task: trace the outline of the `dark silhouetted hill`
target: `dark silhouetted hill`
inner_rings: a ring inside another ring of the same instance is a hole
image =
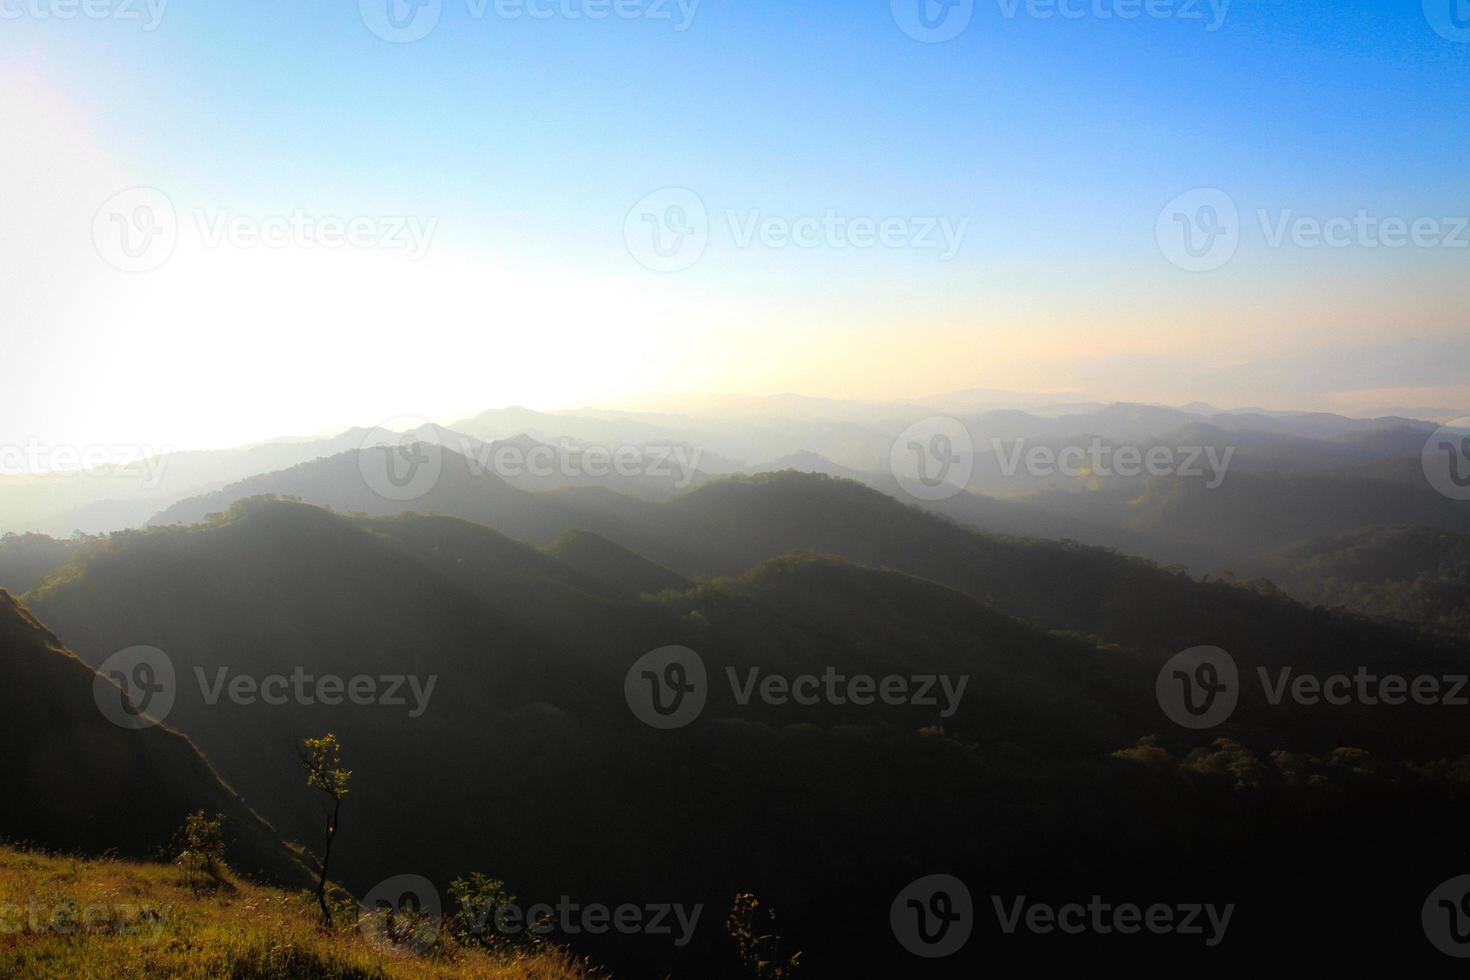
[[[17,600],[0,590],[0,650],[8,682],[0,687],[0,716],[6,720],[6,750],[0,754],[0,783],[6,787],[7,803],[0,810],[0,836],[50,847],[96,853],[112,850],[137,857],[153,857],[167,845],[188,814],[200,809],[225,814],[229,864],[238,871],[281,884],[303,885],[310,879],[305,869],[262,820],[226,785],[190,742],[171,728],[160,726],[134,730],[117,727],[103,715],[94,699],[95,671],[76,657]]]

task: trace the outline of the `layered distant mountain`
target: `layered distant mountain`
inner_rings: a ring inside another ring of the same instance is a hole
[[[914,501],[888,469],[860,470],[805,449],[753,468],[764,473],[785,469],[850,478],[973,528],[1015,536],[1071,540],[1104,546],[1193,572],[1274,577],[1293,590],[1297,581],[1282,561],[1286,545],[1381,527],[1416,527],[1470,534],[1470,509],[1427,487],[1418,457],[1428,424],[1399,419],[1354,420],[1322,415],[1275,416],[1253,413],[1199,415],[1172,409],[1117,405],[1087,413],[1044,417],[1016,411],[986,412],[969,418],[977,452],[969,488],[937,502]],[[678,540],[648,543],[649,503],[685,495],[711,481],[707,473],[670,454],[662,474],[586,474],[586,447],[553,447],[523,434],[492,443],[446,429],[424,429],[441,470],[429,490],[409,500],[386,496],[364,474],[386,468],[391,448],[357,449],[253,477],[171,506],[155,517],[155,523],[196,523],[242,499],[265,494],[297,498],[336,510],[381,515],[410,511],[451,515],[486,524],[514,538],[544,546],[569,527],[586,527],[614,540],[642,542],[656,561],[678,568]],[[1094,439],[1112,449],[1131,438],[1142,448],[1184,446],[1208,451],[1229,464],[1213,479],[1186,476],[1098,477],[1035,476],[1004,471],[1005,457],[1025,449],[1086,445]],[[71,545],[34,537],[0,541],[0,581],[24,591],[63,561]],[[869,457],[849,445],[851,438],[874,447],[888,438],[855,423],[820,423],[841,452]],[[483,415],[477,424],[486,433],[569,417],[513,411]],[[580,435],[607,438],[622,416],[565,423]],[[555,472],[534,477],[518,467],[533,452],[557,453]],[[684,437],[690,433],[638,420],[630,435]],[[684,567],[701,567],[696,557],[685,555]]]
[[[1283,566],[1270,556],[1287,544],[1379,526],[1417,526],[1463,534],[1470,533],[1470,508],[1421,485],[1345,474],[1278,474],[1235,471],[1218,487],[1211,490],[1198,480],[1156,479],[1137,487],[1086,494],[1064,493],[1037,494],[1023,500],[1029,510],[1085,524],[1080,539],[1113,546],[1164,563],[1180,562],[1196,572],[1232,571],[1249,575],[1277,575]]]
[[[488,469],[477,467],[473,459],[437,445],[425,444],[422,451],[432,454],[438,471],[432,486],[412,500],[401,501],[385,496],[364,475],[364,471],[387,473],[393,450],[382,448],[355,450],[297,465],[289,469],[259,475],[206,495],[181,502],[159,513],[151,523],[159,525],[200,523],[211,515],[227,512],[238,501],[265,495],[295,498],[345,513],[384,515],[409,511],[451,515],[485,523],[515,537],[530,540],[549,540],[565,526],[567,509],[556,500],[537,500]]]
[[[697,453],[697,474],[712,476],[770,468],[768,461],[792,457],[797,469],[804,454],[820,456],[847,473],[887,473],[893,443],[906,427],[937,412],[949,412],[970,432],[976,475],[968,489],[984,495],[1013,496],[1044,490],[1097,488],[1097,480],[1081,484],[1005,471],[998,461],[1019,439],[1031,446],[1054,446],[1097,438],[1110,445],[1177,445],[1226,439],[1239,450],[1239,467],[1298,473],[1351,469],[1411,480],[1417,471],[1396,464],[1415,459],[1433,423],[1397,418],[1363,420],[1311,413],[1222,412],[1199,405],[1179,409],[1138,405],[1051,404],[1018,396],[1010,408],[994,407],[997,393],[961,393],[929,404],[875,404],[780,396],[771,398],[694,400],[681,411],[609,411],[589,408],[568,412],[539,412],[517,407],[492,410],[445,427],[402,421],[403,432],[434,435],[448,448],[465,456],[480,444],[524,441],[578,451],[636,447]],[[345,452],[399,441],[398,430],[355,428],[330,437],[280,440],[237,449],[170,453],[165,446],[136,452],[152,456],[79,475],[0,476],[0,531],[37,531],[65,537],[78,530],[94,534],[138,525],[175,503],[261,475]],[[522,490],[595,483],[597,479],[543,477],[534,484],[510,478]],[[644,495],[668,492],[666,483],[623,479],[622,492]]]
[[[608,519],[626,496],[654,502],[689,492],[723,473],[792,470],[850,478],[979,530],[1103,545],[1165,564],[1181,564],[1194,573],[1269,574],[1280,569],[1266,557],[1289,543],[1379,526],[1419,526],[1461,533],[1470,531],[1466,508],[1428,487],[1419,457],[1433,423],[1397,418],[1363,420],[1311,413],[1218,412],[1203,405],[1182,409],[1120,404],[1070,411],[987,410],[955,418],[968,434],[968,446],[955,447],[970,479],[943,501],[915,501],[889,468],[895,440],[921,409],[916,406],[866,406],[790,398],[716,405],[726,414],[692,416],[648,413],[492,411],[445,428],[421,429],[445,455],[444,483],[422,497],[396,502],[376,493],[357,475],[359,447],[282,471],[264,472],[161,509],[155,523],[193,523],[261,493],[293,496],[341,511],[446,513],[488,523],[515,537],[545,545],[554,531],[539,515],[563,511],[550,525],[576,524],[581,508]],[[1118,472],[1089,465],[1080,472],[1034,471],[1023,462],[1032,451],[1055,455],[1080,449],[1103,454],[1165,452],[1187,472]],[[663,455],[669,466],[659,474],[588,472],[585,454],[610,453],[614,449]],[[580,492],[532,506],[506,488],[532,493]],[[538,451],[557,465],[534,476],[519,465]]]
[[[170,452],[166,447],[117,447],[115,451],[126,457],[143,457],[130,462],[79,473],[57,473],[35,476],[0,476],[0,532],[39,532],[66,537],[74,532],[99,533],[140,526],[160,510],[174,502],[261,473],[275,471],[305,461],[358,448],[373,437],[370,429],[353,429],[327,439],[285,439],[243,448],[209,451]]]

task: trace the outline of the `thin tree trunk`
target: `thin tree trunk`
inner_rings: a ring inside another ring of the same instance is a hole
[[[325,845],[321,865],[321,870],[317,890],[317,895],[324,923],[330,928],[332,924],[332,917],[325,896],[325,892],[328,875],[328,869],[332,844],[336,831],[341,802],[340,797],[334,800],[334,808],[327,827]]]

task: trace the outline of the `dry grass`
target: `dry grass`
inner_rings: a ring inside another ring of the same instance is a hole
[[[0,977],[116,978],[484,978],[490,980],[592,980],[600,975],[561,950],[546,949],[496,956],[440,943],[429,956],[413,957],[380,948],[350,925],[330,932],[318,928],[313,899],[236,881],[224,889],[194,897],[178,870],[168,865],[50,855],[34,851],[0,848]]]

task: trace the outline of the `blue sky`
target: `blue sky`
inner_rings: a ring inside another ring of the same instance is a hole
[[[239,196],[341,195],[444,211],[454,206],[486,220],[527,214],[578,228],[601,208],[618,213],[652,187],[681,182],[714,196],[779,208],[848,200],[867,207],[948,208],[1044,227],[1078,224],[1076,210],[1121,216],[1132,202],[1150,208],[1167,189],[1224,185],[1267,206],[1286,196],[1306,207],[1360,206],[1367,191],[1385,205],[1464,206],[1470,47],[1445,42],[1411,3],[1232,3],[1219,31],[1206,30],[1213,13],[1201,0],[1202,21],[1136,20],[1005,18],[997,1],[978,4],[971,28],[946,45],[918,44],[896,29],[887,3],[816,0],[801,4],[703,0],[688,31],[676,32],[668,21],[470,19],[466,0],[449,0],[437,30],[418,43],[392,46],[367,33],[351,2],[214,4],[174,0],[151,35],[116,23],[7,24],[9,51],[24,53],[30,35],[41,37],[110,141],[137,169]],[[1107,228],[1077,229],[1084,239],[1099,240]]]
[[[966,386],[1107,389],[1087,363],[1155,365],[1121,373],[1103,396],[1186,401],[1155,366],[1172,362],[1198,380],[1213,366],[1351,356],[1381,345],[1455,345],[1470,332],[1465,313],[1470,249],[1269,248],[1254,214],[1444,217],[1468,214],[1470,46],[1439,35],[1418,3],[1236,2],[1224,9],[1180,0],[1159,7],[1172,16],[1117,19],[1119,0],[1086,0],[1080,18],[1007,16],[1000,0],[976,3],[969,28],[946,44],[919,43],[901,30],[887,0],[702,0],[684,32],[665,19],[473,18],[466,0],[445,0],[437,28],[416,43],[391,44],[369,32],[355,2],[169,3],[153,32],[131,21],[37,18],[62,0],[1,0],[0,64],[62,101],[123,186],[162,187],[182,215],[200,209],[259,215],[299,208],[334,215],[434,215],[434,260],[471,283],[482,268],[532,283],[498,320],[494,296],[442,298],[405,337],[474,357],[496,358],[526,321],[560,354],[591,344],[605,365],[563,390],[505,388],[506,399],[574,404],[655,389],[902,397]],[[738,248],[725,212],[797,218],[831,209],[847,217],[944,216],[968,222],[962,248],[947,262],[922,249]],[[693,188],[712,216],[708,254],[679,275],[654,274],[630,260],[623,222],[634,202],[663,187]],[[1154,223],[1168,201],[1197,187],[1222,189],[1241,210],[1240,253],[1209,276],[1182,271],[1162,257]],[[1302,376],[1196,395],[1222,402],[1353,408],[1351,391],[1334,403]],[[635,296],[614,351],[574,308],[538,319],[535,297],[588,291],[593,308]],[[107,327],[39,291],[24,304],[31,323],[84,349]],[[327,324],[317,318],[280,325],[281,338],[321,333],[324,353],[366,334],[374,351],[396,340],[391,325]],[[501,391],[410,392],[411,407],[427,417],[496,402]],[[1383,399],[1470,407],[1470,391],[1439,384],[1413,398],[1385,377]],[[209,280],[253,292],[271,279],[209,255]],[[392,283],[366,265],[340,274],[367,307]],[[171,285],[167,269],[144,286],[122,282],[117,303],[153,303]],[[323,406],[343,401],[332,392],[297,427],[333,424]],[[287,421],[267,414],[230,424],[239,433]],[[138,410],[136,426],[158,425],[162,401]],[[146,352],[111,338],[110,349],[125,361]],[[244,401],[250,378],[222,379]],[[352,412],[374,411],[379,402],[354,397]],[[176,347],[178,323],[155,346]],[[50,409],[14,405],[34,421]]]

